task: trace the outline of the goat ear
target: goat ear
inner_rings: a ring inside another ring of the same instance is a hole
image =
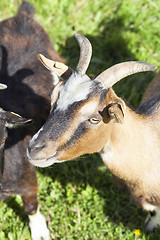
[[[0,119],[4,121],[5,122],[5,126],[9,128],[13,128],[22,126],[31,124],[33,121],[32,119],[28,119],[24,118],[17,114],[16,113],[2,110],[0,112]]]
[[[111,103],[108,107],[108,112],[109,116],[113,118],[119,123],[123,123],[124,121],[125,104],[123,101],[124,100],[119,99],[118,101]]]

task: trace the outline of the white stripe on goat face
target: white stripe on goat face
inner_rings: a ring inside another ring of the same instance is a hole
[[[76,102],[87,99],[87,98],[89,94],[92,90],[93,82],[87,75],[81,76],[74,72],[68,80],[62,87],[60,91],[59,100],[58,98],[56,110],[60,110],[63,111],[67,109],[67,107],[75,102]]]

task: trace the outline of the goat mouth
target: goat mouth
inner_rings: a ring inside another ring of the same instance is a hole
[[[57,153],[51,157],[50,158],[42,159],[33,159],[30,155],[28,151],[28,148],[27,150],[27,156],[29,160],[29,162],[33,165],[37,167],[39,167],[43,168],[48,167],[54,164],[55,163],[60,163],[64,161],[61,161],[57,160],[57,155],[58,155]]]

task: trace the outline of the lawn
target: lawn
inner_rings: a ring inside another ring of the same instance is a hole
[[[39,184],[39,199],[41,211],[46,217],[51,234],[51,239],[72,240],[130,240],[139,239],[156,240],[160,239],[160,228],[148,236],[145,231],[144,222],[146,214],[131,201],[126,193],[125,193],[116,185],[112,176],[103,164],[98,154],[83,156],[77,160],[55,165],[45,169],[37,169],[37,173]],[[93,48],[93,55],[90,66],[88,70],[89,74],[97,75],[103,70],[116,63],[128,60],[132,60],[145,61],[156,65],[160,70],[160,7],[159,0],[67,0],[28,0],[36,7],[36,13],[35,17],[41,24],[48,33],[54,44],[55,49],[67,60],[68,65],[75,69],[79,56],[79,47],[73,35],[76,32],[83,34],[91,41]],[[13,196],[4,202],[0,202],[0,239],[5,240],[30,240],[30,235],[28,224],[28,219],[23,210],[20,196]],[[139,104],[145,90],[155,73],[141,73],[129,77],[116,84],[115,89],[116,93],[136,108]],[[15,0],[0,0],[0,20],[13,16],[16,12],[21,1]]]

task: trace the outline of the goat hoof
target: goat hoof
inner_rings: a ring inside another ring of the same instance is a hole
[[[158,227],[160,223],[160,219],[158,215],[153,215],[152,217],[150,213],[149,213],[145,221],[145,224],[147,233],[151,233],[152,232]]]
[[[31,214],[29,217],[30,222],[29,225],[30,227],[32,240],[49,240],[50,238],[50,233],[47,227],[46,220],[45,222],[45,218],[38,210],[37,213],[32,216]]]

